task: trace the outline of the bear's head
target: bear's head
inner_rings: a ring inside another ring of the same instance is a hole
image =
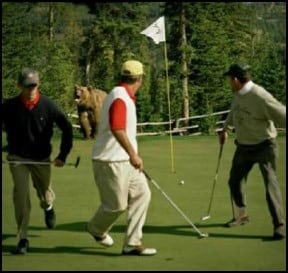
[[[74,101],[75,99],[76,103],[79,103],[80,99],[82,101],[88,100],[86,99],[89,99],[91,93],[92,87],[88,86],[89,87],[83,86],[81,86],[76,84],[74,87]]]

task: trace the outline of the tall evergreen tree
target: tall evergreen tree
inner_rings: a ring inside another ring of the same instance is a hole
[[[138,121],[168,121],[165,66],[163,43],[157,44],[139,33],[145,28],[162,15],[165,15],[171,102],[172,118],[176,119],[183,116],[207,113],[229,109],[232,93],[229,86],[225,84],[222,74],[232,62],[241,62],[251,65],[252,78],[264,87],[284,103],[286,103],[286,3],[269,2],[267,3],[239,2],[140,2],[101,3],[89,2],[88,6],[82,3],[77,5],[67,2],[2,2],[2,98],[8,98],[19,93],[16,87],[18,72],[23,66],[31,66],[40,71],[41,79],[41,92],[54,98],[69,112],[75,110],[72,96],[73,84],[78,83],[84,85],[88,84],[108,91],[117,83],[121,63],[129,58],[138,59],[144,63],[146,72],[144,83],[138,95]],[[211,121],[207,120],[203,126],[207,132]]]

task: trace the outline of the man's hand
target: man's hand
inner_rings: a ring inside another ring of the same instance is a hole
[[[66,163],[58,159],[55,159],[54,162],[53,161],[55,167],[63,167],[65,164]]]
[[[138,168],[140,172],[141,171],[143,170],[143,162],[141,158],[136,154],[132,156],[130,156],[130,162],[132,166],[134,166],[137,170]]]
[[[226,130],[221,130],[223,131],[219,132],[219,141],[221,145],[223,145],[228,137],[228,132],[227,134]]]

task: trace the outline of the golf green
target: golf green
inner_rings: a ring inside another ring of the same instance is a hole
[[[40,208],[32,182],[30,189],[32,207],[29,230],[30,250],[26,255],[15,255],[11,254],[17,243],[12,194],[12,181],[8,165],[2,163],[2,271],[11,271],[141,271],[149,270],[170,271],[247,271],[275,271],[286,270],[286,239],[278,241],[271,240],[273,228],[265,197],[264,183],[259,169],[256,164],[250,174],[246,185],[248,209],[250,221],[247,225],[230,228],[223,227],[223,223],[231,219],[232,213],[229,193],[227,184],[231,162],[235,148],[232,135],[224,146],[211,210],[211,218],[205,221],[200,220],[207,212],[215,173],[219,150],[218,136],[193,136],[173,137],[173,154],[175,173],[172,172],[170,141],[169,137],[139,137],[139,152],[143,159],[145,170],[161,188],[197,227],[201,231],[209,234],[208,238],[199,239],[198,234],[185,219],[153,184],[149,183],[152,193],[152,197],[143,232],[143,242],[145,246],[157,248],[158,254],[152,257],[120,256],[124,239],[127,213],[122,214],[116,222],[110,233],[116,243],[110,248],[106,248],[96,243],[85,230],[85,226],[95,212],[99,204],[98,192],[93,177],[91,159],[91,152],[94,141],[75,140],[73,149],[66,162],[74,162],[78,155],[82,158],[77,169],[72,166],[61,168],[52,167],[52,178],[53,188],[56,194],[55,207],[57,218],[57,227],[49,231],[45,226],[43,212]],[[277,161],[277,174],[283,197],[284,204],[286,204],[286,135],[282,134],[277,140],[279,147],[279,157]],[[58,152],[59,138],[53,141],[53,156]],[[6,158],[6,151],[2,149],[2,159]]]

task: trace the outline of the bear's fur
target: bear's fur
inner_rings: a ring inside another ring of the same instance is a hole
[[[77,105],[77,109],[79,118],[79,122],[85,139],[94,138],[96,136],[100,119],[100,114],[103,103],[107,97],[107,93],[103,90],[92,88],[91,86],[85,87],[87,86],[81,86],[76,84],[74,88],[74,98]]]

